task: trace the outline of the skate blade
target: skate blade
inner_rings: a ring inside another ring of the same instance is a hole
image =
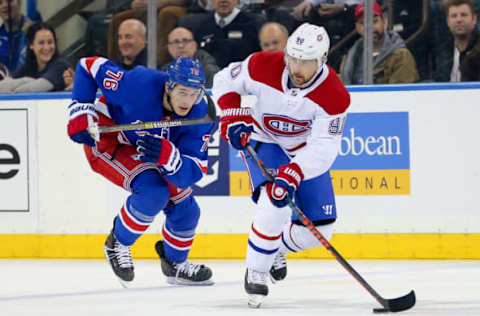
[[[264,300],[266,296],[265,295],[253,294],[249,294],[248,306],[251,308],[260,308],[260,307]]]
[[[132,281],[125,281],[120,278],[117,275],[117,280],[118,278],[119,282],[123,288],[128,289],[132,283]]]
[[[276,280],[273,276],[269,274],[269,277],[272,284],[274,284],[278,282],[280,282]]]
[[[116,276],[120,283],[123,288],[129,288],[129,287],[132,283],[133,279],[132,281],[126,281],[122,279],[117,275],[113,269],[112,265],[109,261],[108,256],[106,249],[104,249],[104,253],[107,260],[107,262],[115,276]]]
[[[172,277],[167,277],[167,283],[171,284],[172,285],[177,285],[196,286],[209,286],[214,284],[214,281],[210,279],[209,280],[199,281],[194,281],[188,280]]]

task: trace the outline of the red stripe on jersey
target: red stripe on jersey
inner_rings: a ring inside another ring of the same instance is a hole
[[[186,241],[182,241],[178,239],[177,239],[166,230],[164,225],[162,230],[162,234],[164,239],[169,243],[177,247],[182,248],[186,248],[191,247],[191,246],[193,243],[193,237],[190,239]]]
[[[316,88],[305,96],[321,107],[330,115],[334,115],[342,113],[346,111],[350,104],[350,97],[349,93],[335,72],[329,65],[329,74],[325,80]]]
[[[233,108],[240,108],[241,104],[241,95],[235,92],[231,92],[222,96],[218,99],[218,103],[219,107],[223,110]]]
[[[149,226],[150,225],[142,225],[137,223],[132,219],[130,218],[128,213],[126,212],[125,207],[122,207],[120,213],[122,217],[123,222],[130,228],[134,230],[142,232],[146,230]]]
[[[184,200],[192,193],[192,189],[189,187],[178,192],[174,196],[171,192],[170,199],[174,204],[177,204]]]
[[[283,92],[282,85],[282,75],[285,68],[284,53],[282,52],[259,52],[252,55],[249,61],[248,68],[249,74],[252,79],[263,83],[273,88]]]
[[[87,67],[87,69],[90,75],[92,75],[91,70],[91,68],[96,59],[98,59],[98,56],[94,56],[96,57],[92,57],[86,58],[85,63]]]
[[[253,232],[259,237],[266,240],[278,240],[281,236],[281,234],[280,234],[277,236],[268,236],[264,235],[259,232],[254,228],[253,223],[251,227]]]
[[[262,131],[267,134],[259,123],[254,119],[253,118],[253,122],[256,127],[257,125],[257,129],[258,128]]]

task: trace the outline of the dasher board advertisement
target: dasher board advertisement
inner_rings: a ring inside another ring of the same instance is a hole
[[[0,212],[17,212],[30,213],[34,204],[35,189],[34,185],[36,172],[31,168],[35,166],[35,162],[34,128],[33,116],[31,113],[32,109],[27,107],[19,108],[0,108]]]

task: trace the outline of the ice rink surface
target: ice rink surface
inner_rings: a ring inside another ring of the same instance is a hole
[[[246,295],[243,289],[244,261],[205,261],[214,271],[215,285],[204,287],[171,286],[167,284],[160,270],[159,262],[154,260],[135,260],[136,279],[129,289],[123,289],[105,260],[0,260],[2,274],[0,290],[0,315],[9,316],[81,316],[111,316],[129,315],[133,316],[206,315],[301,315],[347,315],[352,316],[373,315],[372,308],[380,307],[373,297],[352,278],[336,260],[288,260],[288,278],[280,284],[269,284],[270,293],[261,308],[257,310],[248,308]],[[463,316],[468,315],[480,316],[480,261],[364,261],[350,260],[352,265],[380,295],[386,298],[402,296],[414,289],[417,296],[417,304],[410,310],[395,315]]]

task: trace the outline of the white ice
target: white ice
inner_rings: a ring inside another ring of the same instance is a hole
[[[372,309],[380,306],[366,290],[335,260],[288,260],[288,278],[280,284],[269,284],[270,293],[261,308],[257,310],[248,308],[246,295],[243,289],[244,261],[202,261],[213,269],[215,285],[206,287],[171,286],[167,284],[160,270],[159,262],[154,260],[135,260],[136,277],[130,289],[123,289],[105,260],[0,260],[1,281],[0,286],[0,315],[9,316],[98,316],[142,315],[152,316],[189,315],[193,316],[214,315],[290,315],[341,315],[373,315]],[[351,260],[351,264],[382,297],[389,298],[401,296],[414,289],[417,296],[417,304],[410,310],[397,314],[402,315],[442,316],[447,315],[458,316],[471,315],[480,316],[480,261],[367,261]]]

